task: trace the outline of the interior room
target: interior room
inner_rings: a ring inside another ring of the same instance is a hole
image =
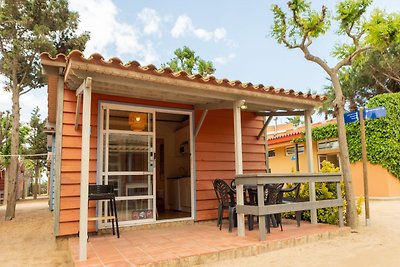
[[[162,113],[156,112],[156,194],[157,220],[162,220],[180,218],[191,217],[191,166],[190,162],[191,158],[190,147],[190,122],[189,115]]]

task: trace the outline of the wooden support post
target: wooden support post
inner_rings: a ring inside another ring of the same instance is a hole
[[[308,170],[309,174],[314,172],[313,156],[312,135],[312,131],[311,120],[312,110],[305,110],[304,114],[305,118],[305,126],[306,134],[305,132],[306,140],[306,149],[308,166]],[[310,182],[309,185],[309,191],[310,201],[316,201],[316,197],[315,184],[314,182]],[[310,210],[311,214],[311,223],[316,225],[317,221],[317,211],[316,209],[312,209]]]
[[[75,120],[75,130],[78,130],[79,126],[79,114],[80,110],[81,98],[81,94],[78,94],[77,97],[76,107]]]
[[[265,154],[266,172],[266,173],[270,173],[271,172],[270,168],[269,159],[269,154],[268,141],[267,134],[264,133],[264,138]],[[265,129],[268,126],[273,117],[274,116],[271,116],[267,118],[266,120],[264,116],[264,123]],[[265,130],[264,131],[265,133]]]
[[[90,121],[91,113],[91,78],[87,77],[84,82],[85,86],[83,90],[83,102],[82,125],[82,140],[81,163],[81,170],[80,193],[80,209],[79,232],[79,256],[80,260],[87,260],[87,248],[88,226],[88,196],[89,174],[89,166],[90,144],[90,127],[91,119]]]
[[[265,222],[266,216],[258,216],[259,222],[259,236],[261,241],[266,239],[266,230],[265,232],[266,224],[266,220]],[[263,207],[264,205],[264,194],[265,196],[264,189],[264,185],[262,184],[258,184],[257,187],[257,195],[258,207]]]
[[[194,137],[198,137],[197,136],[201,128],[206,116],[208,112],[208,111],[209,110],[205,109],[202,114],[199,120],[197,127],[196,126]]]
[[[57,84],[57,97],[56,124],[55,147],[55,151],[54,168],[55,172],[54,183],[54,235],[57,236],[59,235],[60,218],[60,202],[61,180],[61,168],[62,146],[62,136],[63,122],[64,100],[64,85],[63,68],[59,68],[59,72]]]
[[[241,119],[241,110],[240,108],[242,101],[235,101],[233,105],[234,123],[234,132],[235,154],[235,171],[236,175],[243,174],[242,146],[242,142]],[[237,214],[238,228],[238,236],[245,236],[245,229],[244,214]],[[236,191],[237,201],[237,205],[244,205],[243,188],[242,184],[237,186]]]

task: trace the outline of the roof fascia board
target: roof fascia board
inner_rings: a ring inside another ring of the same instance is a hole
[[[236,96],[236,99],[240,99],[247,96],[254,97],[265,100],[275,101],[279,101],[287,104],[285,105],[293,106],[293,104],[299,105],[305,108],[312,108],[319,105],[321,101],[317,99],[299,99],[295,97],[286,97],[277,93],[276,95],[259,92],[250,91],[244,87],[240,89],[223,85],[214,85],[210,84],[178,79],[178,78],[165,77],[146,73],[142,73],[131,70],[118,69],[111,67],[82,62],[76,62],[70,60],[66,71],[65,80],[68,80],[71,73],[71,69],[84,71],[87,72],[87,76],[94,76],[92,72],[99,73],[103,75],[111,75],[117,77],[123,77],[131,80],[132,79],[153,83],[168,85],[175,87],[179,87],[179,91],[183,86],[185,89],[190,88],[203,91],[226,94],[233,96]],[[86,77],[80,77],[83,79]]]

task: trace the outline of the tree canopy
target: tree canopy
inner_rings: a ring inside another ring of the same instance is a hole
[[[172,69],[175,72],[183,70],[189,74],[193,74],[197,73],[203,76],[207,76],[213,74],[215,71],[215,69],[212,62],[201,59],[199,56],[196,56],[196,52],[185,46],[183,48],[179,48],[174,51],[175,57],[168,62],[162,65],[163,68],[168,67]]]
[[[361,31],[365,33],[363,39],[359,40],[371,48],[353,60],[351,66],[344,67],[339,71],[339,76],[344,96],[347,102],[346,106],[348,110],[354,110],[361,106],[364,106],[373,96],[384,93],[392,93],[400,91],[400,13],[389,13],[376,9],[371,14],[370,19],[365,22]],[[327,86],[324,91],[330,101],[333,89],[332,86]],[[343,48],[341,45],[336,45],[334,55],[341,55]]]
[[[11,155],[17,155],[19,146],[20,108],[19,97],[33,89],[43,86],[43,79],[41,75],[41,70],[39,58],[40,53],[45,51],[54,54],[62,52],[65,53],[72,49],[84,50],[85,45],[89,38],[89,34],[86,32],[80,35],[76,34],[78,23],[78,13],[68,10],[68,0],[3,0],[0,6],[0,74],[6,78],[4,89],[12,93],[12,103],[11,144]],[[7,206],[5,216],[6,220],[10,220],[15,216],[16,192],[16,177],[18,170],[18,158],[14,156],[11,159],[9,168],[7,170],[9,178],[5,185],[7,188]]]
[[[346,194],[346,199],[348,207],[347,220],[348,224],[353,228],[357,228],[358,223],[355,204],[346,133],[344,121],[345,100],[340,79],[342,68],[346,66],[350,66],[359,55],[375,46],[381,45],[377,39],[372,37],[378,32],[385,36],[389,41],[393,38],[390,32],[378,30],[374,31],[375,28],[366,24],[365,13],[372,0],[343,0],[337,3],[334,15],[331,16],[326,6],[322,6],[320,13],[311,9],[311,2],[304,0],[292,0],[287,3],[287,12],[277,5],[273,5],[272,9],[274,16],[274,22],[271,34],[278,42],[290,49],[298,49],[302,51],[306,59],[319,65],[326,73],[331,81],[334,94],[334,100],[331,105],[334,107],[337,120],[341,162]],[[312,44],[314,39],[326,34],[332,24],[332,20],[335,21],[334,25],[339,25],[335,33],[339,36],[348,37],[351,42],[340,44],[332,45],[333,51],[333,55],[338,58],[337,63],[332,66],[328,65],[327,61],[311,52],[309,48]],[[316,214],[311,217],[316,218]]]
[[[0,65],[0,73],[7,78],[5,90],[10,91],[17,86],[21,95],[30,90],[43,86],[39,56],[41,52],[48,52],[54,55],[57,53],[67,53],[72,49],[84,49],[86,43],[89,39],[89,34],[86,32],[80,35],[74,34],[78,26],[78,12],[73,12],[68,10],[68,1],[64,0],[55,1],[51,0],[3,0],[0,9],[0,48],[1,52]]]

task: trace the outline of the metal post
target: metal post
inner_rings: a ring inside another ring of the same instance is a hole
[[[295,148],[296,164],[296,172],[299,172],[300,171],[299,162],[299,154],[298,147],[298,143],[295,144]]]
[[[363,112],[364,108],[360,106],[359,112],[360,128],[361,136],[362,156],[363,173],[364,189],[365,209],[365,221],[367,227],[369,224],[370,215],[369,202],[368,182],[367,163],[367,155],[366,144],[365,123]]]
[[[80,260],[87,260],[87,247],[88,225],[88,194],[89,176],[89,172],[90,138],[90,128],[91,106],[91,78],[89,77],[84,81],[83,98],[82,128],[82,139],[81,162],[81,170],[80,193],[80,209],[79,232],[79,242]]]

